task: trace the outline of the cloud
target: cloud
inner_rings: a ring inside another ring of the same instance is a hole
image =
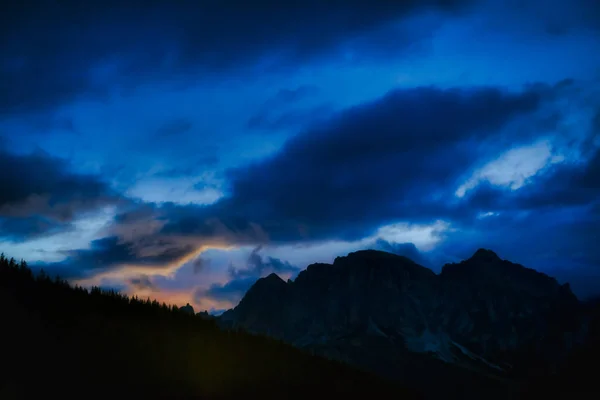
[[[563,3],[558,2],[549,7],[547,2],[543,0],[532,0],[524,1],[514,0],[501,5],[504,12],[499,13],[498,17],[508,17],[510,22],[523,22],[523,20],[528,20],[530,25],[540,24],[547,34],[561,36],[569,34],[576,30],[587,29],[600,30],[600,6],[596,0],[575,0]],[[508,23],[505,19],[504,23]]]
[[[502,127],[518,116],[530,114],[538,108],[544,92],[537,88],[511,93],[492,88],[453,89],[418,88],[392,91],[380,99],[342,111],[325,123],[302,132],[290,139],[278,154],[249,166],[228,171],[229,188],[225,197],[209,205],[162,203],[136,203],[115,218],[115,222],[105,233],[105,238],[94,243],[92,248],[71,253],[63,268],[75,271],[86,268],[85,263],[91,263],[90,269],[102,272],[121,273],[124,265],[133,273],[137,268],[164,274],[198,255],[202,248],[301,242],[324,240],[355,240],[374,235],[380,226],[404,220],[414,223],[432,223],[449,210],[447,204],[436,197],[441,193],[451,197],[459,179],[473,162],[471,141],[497,136]],[[270,260],[269,269],[280,268],[274,260]]]
[[[192,262],[193,272],[194,274],[198,274],[200,273],[207,268],[210,264],[210,259],[199,257]]]
[[[472,189],[477,186],[480,182],[487,182],[493,185],[506,187],[512,190],[518,189],[527,183],[543,169],[550,165],[564,161],[564,156],[553,154],[553,150],[548,140],[541,140],[532,144],[513,148],[505,152],[498,158],[489,162],[476,171],[471,178],[457,189],[456,196],[463,197],[467,191]]]
[[[77,280],[82,284],[96,284],[104,279],[136,277],[141,274],[170,276],[182,265],[197,259],[202,252],[209,248],[219,249],[234,245],[263,243],[268,240],[259,226],[245,219],[230,219],[225,222],[206,212],[207,208],[200,206],[183,206],[171,203],[158,204],[154,203],[132,202],[115,215],[112,222],[99,233],[100,238],[92,241],[89,248],[67,251],[63,251],[65,259],[59,262],[41,263],[41,267],[58,272],[63,277]],[[193,216],[194,220],[190,225],[189,219]]]
[[[232,265],[229,270],[229,276],[230,280],[224,284],[213,284],[207,290],[203,289],[196,291],[195,297],[200,304],[203,298],[208,298],[213,300],[226,301],[234,303],[240,300],[249,288],[260,278],[272,273],[280,275],[294,277],[301,269],[277,258],[269,257],[263,257],[260,253],[262,246],[256,246],[248,256],[246,268],[240,269],[235,269]]]
[[[500,212],[531,211],[543,209],[557,210],[556,209],[581,206],[593,206],[600,197],[600,147],[592,148],[593,153],[585,159],[573,160],[551,165],[533,178],[530,186],[514,191],[506,190],[506,188],[483,185],[473,191],[472,195],[467,195],[467,206],[481,210]]]
[[[0,237],[12,240],[19,240],[69,229],[74,220],[86,213],[95,211],[103,207],[117,205],[123,203],[124,199],[112,190],[99,176],[78,174],[72,172],[67,161],[39,152],[28,154],[14,154],[0,149],[0,189]]]
[[[437,258],[452,261],[463,259],[479,247],[491,248],[503,255],[503,257],[557,277],[561,280],[571,282],[577,296],[585,296],[593,292],[597,293],[600,274],[600,254],[597,244],[597,236],[600,231],[600,216],[590,214],[588,207],[563,207],[552,209],[518,210],[502,212],[496,215],[459,225],[456,231],[447,233],[443,241],[436,248]]]
[[[444,90],[427,87],[412,89],[401,89],[392,91],[380,99],[344,110],[324,123],[302,132],[290,139],[276,155],[247,167],[229,170],[230,195],[213,206],[212,210],[223,218],[231,212],[256,222],[267,231],[272,241],[333,239],[352,240],[370,235],[379,226],[404,218],[430,220],[440,212],[437,196],[450,196],[462,174],[476,163],[473,156],[478,151],[477,142],[500,136],[502,128],[515,118],[535,111],[543,100],[544,91],[535,87],[516,93],[509,93],[493,88],[454,89]],[[193,225],[193,217],[186,222]]]
[[[197,303],[202,304],[202,299],[208,298],[220,301],[228,301],[235,303],[241,299],[247,291],[256,281],[260,277],[249,277],[234,279],[224,284],[214,284],[207,290],[196,290],[195,297]]]
[[[278,131],[290,129],[294,130],[298,130],[302,128],[306,128],[312,125],[317,125],[321,122],[325,121],[333,112],[333,107],[329,104],[322,104],[317,106],[298,109],[288,110],[281,112],[273,111],[273,109],[264,110],[252,116],[247,122],[246,126],[250,129],[258,129],[270,131]]]
[[[166,123],[156,130],[155,136],[158,138],[165,138],[173,136],[178,136],[190,131],[194,125],[190,120],[183,118],[172,120]]]
[[[403,256],[408,258],[420,265],[430,267],[431,261],[426,258],[417,248],[413,243],[397,243],[389,242],[383,239],[377,239],[373,248],[377,250],[385,251],[391,253]]]
[[[313,85],[301,85],[297,87],[292,89],[287,88],[281,89],[272,97],[270,98],[264,103],[263,108],[274,107],[278,107],[290,105],[314,96],[318,94],[320,90],[317,86]]]
[[[105,272],[122,272],[124,267],[130,265],[135,266],[130,273],[136,277],[143,272],[150,273],[154,272],[161,273],[171,263],[184,259],[195,251],[196,247],[191,242],[164,239],[147,237],[137,242],[124,242],[118,237],[112,236],[92,241],[89,249],[84,249],[67,251],[65,260],[53,263],[47,263],[44,268],[55,271],[65,278],[78,279],[90,278]],[[123,277],[127,277],[124,272]]]
[[[231,275],[235,278],[243,278],[249,276],[259,277],[273,272],[278,274],[298,272],[298,268],[289,263],[276,258],[270,257],[265,258],[259,254],[263,246],[258,246],[253,249],[248,258],[246,269],[236,270],[232,270]]]
[[[419,11],[433,8],[454,13],[470,4],[471,0],[410,0],[398,2],[381,1],[369,2],[359,0],[324,2],[317,0],[298,2],[283,2],[272,0],[260,0],[251,4],[241,0],[153,3],[141,5],[134,1],[106,1],[90,7],[73,0],[59,2],[43,2],[32,8],[27,2],[14,2],[4,7],[0,17],[0,36],[5,38],[0,45],[3,58],[0,64],[0,114],[43,109],[84,96],[108,96],[109,89],[120,86],[127,90],[144,79],[172,79],[173,73],[185,76],[245,69],[268,65],[294,65],[319,57],[330,56],[349,46],[359,53],[372,53],[385,43],[382,39],[388,26]]]
[[[219,186],[209,181],[203,180],[198,181],[198,177],[192,176],[173,177],[169,178],[159,178],[155,176],[147,178],[140,179],[128,188],[125,194],[132,198],[152,203],[157,203],[174,202],[180,204],[209,204],[213,203],[223,196]]]
[[[266,100],[262,105],[257,113],[251,116],[246,123],[246,127],[251,130],[278,131],[291,129],[298,130],[320,122],[328,118],[333,112],[334,108],[332,104],[324,103],[315,105],[307,101],[319,94],[320,90],[317,86],[311,85],[301,85],[292,89],[287,88],[281,89],[274,95]]]
[[[130,278],[128,283],[132,286],[134,290],[139,291],[151,291],[153,292],[161,290],[153,283],[148,275],[143,274],[134,278]]]
[[[460,259],[479,247],[487,247],[500,251],[507,258],[556,276],[561,280],[570,282],[577,295],[584,297],[595,294],[600,283],[600,251],[597,244],[600,221],[599,205],[600,193],[600,146],[589,146],[589,141],[584,139],[585,147],[584,158],[578,158],[551,165],[533,177],[529,184],[514,190],[489,184],[481,184],[463,198],[463,207],[486,217],[456,219],[454,223],[456,230],[444,233],[444,239],[436,249],[437,253],[443,253],[451,259]],[[596,135],[592,129],[588,135]]]
[[[177,167],[173,167],[167,168],[155,173],[153,176],[159,178],[167,178],[172,179],[183,178],[201,175],[204,170],[216,166],[219,162],[218,156],[214,154],[195,157],[193,162],[191,164],[187,164]]]
[[[71,227],[65,224],[40,216],[31,216],[29,217],[10,218],[0,217],[0,237],[5,240],[9,240],[14,242],[18,242],[45,235],[50,235],[54,233],[63,232]]]
[[[476,218],[481,212],[494,211],[473,197],[485,186],[481,184],[460,203],[455,202],[454,192],[470,171],[498,154],[497,142],[508,148],[516,142],[529,140],[538,133],[505,128],[522,117],[532,117],[548,99],[553,100],[554,87],[533,85],[516,92],[490,88],[439,89],[431,87],[395,90],[378,99],[338,112],[326,121],[300,132],[287,141],[278,153],[242,168],[231,169],[226,174],[227,184],[222,197],[210,205],[132,202],[127,210],[119,213],[110,227],[105,230],[103,238],[93,243],[91,248],[68,253],[68,259],[55,266],[81,277],[127,274],[169,275],[184,263],[194,260],[205,248],[268,244],[272,245],[327,240],[353,241],[377,236],[380,227],[397,223],[430,224],[441,219],[460,222]],[[225,288],[215,287],[215,291],[238,292],[260,273],[260,263],[255,265],[250,276],[230,275],[238,281]],[[282,268],[274,259],[265,261],[271,270]],[[388,235],[380,238],[393,242],[415,241],[409,238],[397,240]]]

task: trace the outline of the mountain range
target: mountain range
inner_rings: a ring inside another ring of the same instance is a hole
[[[195,314],[192,305],[179,307],[127,296],[116,291],[74,286],[59,278],[52,279],[42,271],[36,274],[24,263],[0,256],[0,348],[5,371],[0,376],[0,399],[77,395],[81,397],[230,399],[242,397],[280,398],[305,398],[309,396],[394,398],[527,399],[534,397],[595,398],[599,391],[595,365],[600,356],[600,301],[579,302],[567,284],[559,284],[554,278],[501,259],[490,250],[479,250],[467,261],[446,265],[438,275],[405,257],[368,249],[340,257],[331,264],[313,264],[287,283],[274,274],[258,280],[248,291],[238,306],[217,318],[205,312]]]
[[[311,264],[293,280],[284,281],[275,273],[260,279],[251,287],[237,306],[219,317],[220,326],[274,337],[318,355],[346,362],[418,389],[433,397],[447,395],[477,398],[511,398],[521,391],[526,383],[542,380],[559,372],[574,351],[589,342],[590,316],[567,284],[562,284],[547,275],[501,258],[491,250],[479,249],[468,260],[447,265],[437,274],[405,257],[374,250],[358,251],[336,259],[332,264]]]

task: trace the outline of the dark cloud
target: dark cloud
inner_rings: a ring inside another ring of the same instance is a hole
[[[598,110],[595,115],[592,128],[595,135],[600,135],[600,110]]]
[[[48,235],[53,233],[64,232],[69,226],[60,222],[39,216],[30,216],[32,217],[10,218],[0,217],[0,237],[4,240],[16,242],[22,241],[44,235]]]
[[[270,131],[293,130],[299,130],[313,125],[317,125],[321,122],[329,118],[333,112],[333,106],[329,104],[322,104],[317,106],[312,107],[295,109],[279,112],[272,109],[266,109],[252,116],[247,122],[246,126],[250,129],[258,129]]]
[[[229,185],[225,198],[210,206],[165,206],[161,210],[165,224],[161,230],[162,235],[191,235],[202,238],[209,238],[220,230],[222,239],[229,243],[243,244],[330,239],[358,239],[369,235],[382,224],[406,219],[416,222],[428,222],[443,217],[475,217],[475,211],[453,204],[454,192],[465,178],[464,174],[481,161],[497,155],[499,149],[494,146],[487,150],[477,146],[482,142],[497,140],[507,148],[520,141],[528,141],[532,137],[520,132],[510,137],[501,129],[519,116],[532,115],[546,98],[552,97],[552,88],[533,84],[521,92],[511,93],[492,88],[452,89],[419,88],[394,91],[375,101],[340,112],[326,121],[291,138],[276,155],[248,166],[228,171]]]
[[[72,173],[66,160],[52,157],[42,152],[23,155],[15,154],[0,150],[0,220],[0,235],[9,237],[15,235],[20,239],[69,228],[70,224],[78,215],[95,210],[102,206],[121,203],[123,199],[111,190],[109,186],[97,176]]]
[[[202,239],[207,239],[219,237],[227,243],[234,243],[242,245],[247,244],[254,244],[260,240],[261,233],[260,227],[247,218],[242,215],[236,215],[233,213],[218,215],[212,207],[198,206],[194,205],[184,206],[173,204],[164,204],[156,211],[160,218],[166,222],[165,226],[161,229],[160,234],[165,235],[182,235],[196,237]],[[262,240],[266,240],[265,236]]]
[[[156,265],[175,261],[191,254],[203,245],[248,245],[329,239],[353,240],[369,236],[382,224],[406,220],[413,222],[428,222],[445,217],[473,218],[476,211],[452,204],[454,192],[479,157],[486,159],[491,155],[477,147],[478,143],[496,138],[512,143],[530,137],[510,137],[499,133],[506,124],[518,117],[536,111],[547,94],[549,88],[533,86],[521,92],[511,93],[492,88],[438,90],[434,88],[422,88],[393,91],[380,99],[341,112],[320,125],[302,132],[290,139],[276,155],[243,168],[230,170],[226,197],[212,205],[138,204],[118,215],[108,233],[108,241],[95,243],[92,249],[73,253],[66,263],[72,266],[105,269],[128,262],[143,265]],[[251,275],[231,275],[239,281],[230,285],[242,285],[256,278],[265,269],[286,270],[273,259],[254,264],[249,260]]]
[[[108,88],[120,85],[126,89],[145,78],[172,78],[174,72],[180,75],[248,68],[264,62],[292,65],[315,57],[335,54],[343,46],[359,45],[358,52],[376,52],[386,36],[381,31],[392,23],[417,11],[432,8],[453,12],[464,8],[471,0],[337,1],[310,0],[301,2],[283,2],[272,0],[261,0],[250,3],[242,0],[181,2],[167,2],[134,0],[81,2],[74,0],[59,1],[24,1],[4,2],[0,11],[0,52],[4,55],[0,64],[0,114],[51,107],[82,95],[106,95]],[[376,34],[376,41],[365,40],[372,33]]]
[[[196,303],[202,303],[202,298],[208,298],[220,301],[230,301],[235,302],[240,300],[246,292],[256,281],[260,277],[249,277],[233,279],[223,285],[219,284],[214,284],[207,290],[198,290],[195,294]]]
[[[250,276],[255,277],[259,277],[267,275],[271,273],[295,273],[299,271],[298,268],[285,261],[271,257],[266,257],[266,259],[259,253],[262,249],[262,246],[258,246],[253,249],[248,258],[247,263],[247,268],[239,270],[231,270],[231,276],[234,278],[244,278]]]
[[[272,107],[279,107],[287,105],[294,104],[302,100],[313,97],[319,93],[319,87],[312,85],[302,85],[293,89],[285,88],[280,90],[272,97],[267,100],[263,106],[263,108]]]
[[[207,268],[210,264],[210,259],[199,257],[192,262],[193,272],[195,274],[197,274],[201,272]]]
[[[199,175],[206,170],[216,166],[220,162],[219,157],[215,154],[208,154],[194,157],[194,159],[187,163],[174,167],[160,171],[154,174],[155,177],[164,178],[184,178],[191,177],[195,175]]]
[[[593,148],[587,151],[592,152],[589,159],[572,162],[567,161],[556,164],[539,173],[533,179],[532,184],[515,191],[508,189],[495,187],[489,184],[482,184],[465,197],[465,206],[478,211],[493,211],[497,212],[512,211],[530,211],[543,209],[554,210],[563,208],[591,205],[600,198],[600,150]]]
[[[81,136],[82,133],[79,127],[72,118],[58,116],[52,112],[44,112],[40,113],[28,115],[26,119],[21,121],[25,127],[19,130],[19,135],[50,135],[63,134],[75,136]],[[3,141],[5,136],[11,139],[11,135],[7,132],[6,133],[0,132],[0,138],[1,136]]]
[[[165,138],[173,136],[178,136],[183,134],[191,130],[193,126],[193,124],[190,120],[183,118],[172,120],[159,127],[154,135],[158,138]]]
[[[64,160],[53,157],[43,152],[39,152],[26,155],[11,154],[3,151],[0,155],[0,169],[2,173],[0,177],[0,185],[3,189],[0,198],[0,207],[24,202],[32,195],[54,194],[54,203],[74,195],[81,195],[85,197],[96,198],[101,196],[107,192],[107,186],[96,177],[72,174],[68,169],[68,165]]]
[[[547,32],[559,36],[568,34],[578,29],[584,28],[590,28],[596,30],[600,30],[600,4],[595,0],[575,0],[555,5],[548,7],[548,3],[542,0],[529,0],[529,2],[520,2],[521,12],[530,13],[530,15],[535,16],[544,23]]]
[[[229,270],[230,281],[224,284],[214,284],[207,290],[200,290],[196,292],[195,296],[200,303],[202,298],[211,298],[216,300],[239,301],[245,293],[258,279],[271,273],[296,275],[300,270],[299,268],[279,259],[271,257],[264,257],[259,253],[263,247],[257,246],[249,255],[246,268],[240,269],[236,269],[231,266]]]
[[[416,263],[423,266],[430,267],[432,262],[418,250],[416,246],[412,243],[396,243],[387,241],[383,239],[377,239],[373,247],[371,248],[378,250],[384,251],[406,257],[410,259]]]
[[[159,288],[153,283],[148,275],[143,274],[139,276],[134,278],[129,279],[128,283],[134,288],[138,290],[142,290],[159,291]]]
[[[107,272],[125,266],[133,271],[136,267],[155,268],[158,274],[165,270],[165,266],[174,265],[188,260],[203,246],[211,247],[232,244],[241,245],[265,243],[267,238],[259,226],[243,218],[233,218],[223,221],[211,214],[206,207],[196,206],[182,206],[171,203],[160,204],[137,202],[130,202],[113,218],[113,223],[102,232],[105,237],[92,241],[90,248],[65,252],[66,259],[60,262],[39,264],[44,268],[55,271],[66,278],[86,278],[102,272]],[[194,268],[200,268],[206,265],[202,260]]]
[[[209,189],[218,190],[219,188],[220,187],[216,184],[212,183],[208,183],[204,181],[201,181],[193,185],[193,189],[198,191],[209,190]]]
[[[326,122],[291,138],[275,156],[251,166],[230,171],[231,195],[211,208],[218,215],[243,215],[261,225],[274,241],[329,238],[354,239],[364,237],[381,224],[403,218],[429,220],[440,215],[440,196],[451,197],[464,175],[478,160],[475,156],[486,158],[485,151],[477,147],[478,143],[497,137],[500,129],[516,117],[529,114],[538,108],[547,90],[533,87],[519,93],[509,93],[493,88],[440,90],[433,88],[421,88],[392,91],[381,99],[345,110]],[[503,135],[500,140],[513,145],[516,141],[528,139]],[[192,218],[185,223],[194,224]]]
[[[195,247],[189,243],[184,243],[166,238],[156,238],[149,236],[134,242],[123,240],[115,235],[92,241],[89,249],[74,250],[65,252],[67,257],[64,261],[45,264],[44,268],[60,273],[64,278],[87,278],[96,273],[105,271],[128,264],[147,267],[156,267],[157,272],[167,264],[181,259],[194,251]]]
[[[588,32],[600,29],[600,7],[596,0],[577,0],[549,2],[545,0],[486,0],[478,2],[479,8],[473,12],[485,19],[485,25],[492,30],[501,30],[509,27],[512,32],[523,32],[530,37],[534,35],[538,37],[545,35],[550,35],[550,39],[556,39],[551,36],[564,36],[576,33]]]

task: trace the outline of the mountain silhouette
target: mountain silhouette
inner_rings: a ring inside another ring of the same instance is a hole
[[[448,264],[437,274],[405,257],[374,250],[357,251],[336,259],[332,264],[312,264],[292,281],[285,282],[273,274],[259,280],[250,288],[237,307],[224,313],[219,319],[222,325],[271,336],[318,354],[350,363],[423,390],[434,396],[446,394],[505,398],[518,390],[521,382],[550,374],[558,368],[573,348],[582,343],[585,337],[584,319],[580,303],[567,284],[562,285],[547,275],[502,259],[491,250],[479,249],[468,260],[455,264]]]
[[[600,301],[579,302],[568,286],[544,274],[502,259],[489,250],[480,250],[463,262],[445,265],[439,275],[405,257],[369,249],[339,257],[331,264],[312,264],[294,280],[284,281],[274,273],[257,281],[247,292],[237,307],[216,318],[202,312],[195,314],[191,305],[177,307],[94,288],[73,287],[59,278],[52,279],[42,271],[36,277],[26,265],[0,255],[0,285],[1,347],[5,372],[0,375],[0,399],[33,398],[71,393],[79,397],[103,397],[224,399],[246,397],[275,398],[305,398],[309,396],[366,397],[493,399],[526,399],[535,397],[598,393],[594,363],[600,356]]]

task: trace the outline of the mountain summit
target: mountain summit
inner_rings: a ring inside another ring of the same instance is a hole
[[[470,259],[472,260],[481,261],[485,261],[492,262],[501,261],[501,260],[496,253],[491,250],[487,249],[479,248],[473,255]]]

